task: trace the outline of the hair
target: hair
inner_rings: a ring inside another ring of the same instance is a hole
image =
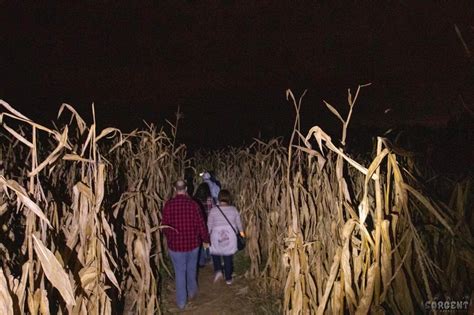
[[[175,182],[174,187],[175,188],[177,192],[182,192],[186,191],[187,185],[186,187],[186,183],[185,181],[180,179]]]
[[[204,201],[209,197],[211,196],[210,190],[208,184],[204,182],[205,183],[201,183],[197,188],[193,197],[199,200]]]
[[[230,192],[228,190],[224,189],[219,192],[218,199],[220,202],[224,202],[228,204],[232,204],[232,196]]]

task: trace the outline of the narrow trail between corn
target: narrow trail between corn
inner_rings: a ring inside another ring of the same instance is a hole
[[[175,285],[173,279],[169,279],[165,283],[164,307],[163,314],[182,314],[211,315],[248,314],[255,314],[254,300],[252,299],[248,280],[241,274],[235,274],[231,285],[227,285],[223,279],[221,279],[215,283],[213,281],[214,274],[212,264],[200,268],[198,277],[199,289],[198,296],[188,303],[183,311],[178,310],[175,303]]]

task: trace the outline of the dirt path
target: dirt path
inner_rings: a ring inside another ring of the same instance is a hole
[[[248,314],[255,314],[255,307],[250,295],[250,289],[248,280],[244,278],[242,274],[237,273],[234,277],[232,285],[228,285],[222,279],[215,283],[213,283],[214,274],[212,265],[207,265],[199,269],[198,281],[199,283],[199,292],[196,298],[188,303],[184,311],[180,311],[176,308],[175,299],[175,284],[171,278],[165,284],[166,290],[164,300],[164,314],[194,314],[198,315],[202,314],[209,315]]]

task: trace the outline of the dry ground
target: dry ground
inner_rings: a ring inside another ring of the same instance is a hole
[[[228,285],[221,279],[217,283],[213,283],[214,272],[212,264],[208,265],[199,269],[198,282],[199,280],[199,291],[198,295],[195,299],[188,303],[184,311],[180,311],[176,308],[175,299],[175,285],[173,279],[169,279],[165,282],[164,303],[164,314],[228,315],[235,314],[275,314],[275,310],[270,310],[272,302],[259,295],[254,285],[249,280],[244,277],[245,260],[240,253],[234,258],[235,273],[232,285]]]

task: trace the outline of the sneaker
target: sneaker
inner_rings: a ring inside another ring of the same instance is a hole
[[[223,279],[223,275],[222,272],[216,272],[214,278],[214,283],[221,279],[222,277]]]
[[[229,285],[233,284],[232,283],[232,280],[226,280],[226,284]]]
[[[193,294],[188,296],[188,301],[192,301],[196,299],[197,293],[197,292]]]

